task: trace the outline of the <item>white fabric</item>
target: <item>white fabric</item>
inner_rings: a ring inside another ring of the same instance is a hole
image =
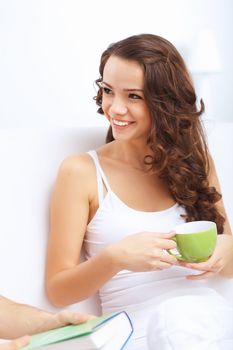
[[[126,270],[120,272],[105,284],[99,291],[103,312],[109,312],[118,311],[123,309],[128,312],[133,322],[135,331],[133,337],[130,341],[127,349],[146,349],[146,332],[148,321],[153,314],[158,303],[168,299],[177,295],[184,295],[192,293],[195,289],[197,294],[203,288],[211,293],[211,289],[207,289],[208,285],[208,281],[189,281],[185,279],[185,275],[197,273],[193,270],[187,269],[176,266],[163,271],[145,272],[136,273]],[[94,217],[88,225],[86,234],[84,240],[84,246],[87,258],[93,257],[97,253],[106,246],[126,237],[128,235],[142,231],[159,232],[168,232],[185,220],[180,216],[185,211],[177,203],[170,208],[157,212],[145,212],[136,210],[127,206],[112,190],[98,160],[97,154],[93,151],[88,153],[95,161],[97,176],[101,176],[108,190]],[[98,181],[98,192],[103,191],[103,184]]]
[[[233,350],[233,308],[219,295],[212,290],[212,295],[208,289],[208,292],[202,292],[201,295],[194,295],[180,296],[172,298],[160,303],[149,323],[148,332],[148,344],[150,350],[229,350]]]

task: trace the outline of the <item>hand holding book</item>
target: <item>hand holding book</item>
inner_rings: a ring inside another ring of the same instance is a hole
[[[76,349],[87,350],[101,349],[108,350],[122,350],[133,332],[133,328],[129,317],[126,312],[122,311],[122,312],[111,314],[89,320],[87,322],[77,325],[71,325],[55,329],[37,334],[31,337],[31,340],[28,346],[22,348],[22,350],[31,350],[35,349],[52,350],[63,350],[69,348],[69,350],[78,350]]]

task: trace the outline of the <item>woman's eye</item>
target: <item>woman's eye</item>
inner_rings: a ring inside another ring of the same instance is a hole
[[[106,87],[102,87],[103,92],[106,94],[110,94],[111,92],[111,90],[110,89]]]
[[[131,93],[130,95],[129,93],[129,98],[131,99],[135,99],[133,100],[138,99],[142,99],[142,97],[136,94]]]

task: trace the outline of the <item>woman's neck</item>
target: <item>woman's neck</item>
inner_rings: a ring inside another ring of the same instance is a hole
[[[150,169],[150,166],[146,165],[144,160],[146,155],[147,156],[149,155],[153,156],[152,150],[151,149],[148,144],[141,142],[128,142],[115,140],[111,144],[111,157],[118,161],[120,161],[126,165],[127,165],[135,169],[144,171]]]

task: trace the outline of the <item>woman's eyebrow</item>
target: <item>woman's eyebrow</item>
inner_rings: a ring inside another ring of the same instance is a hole
[[[127,92],[132,91],[144,92],[143,89],[135,88],[126,88],[122,90],[125,91],[129,91]],[[114,88],[109,84],[103,81],[102,80],[102,84],[104,84],[108,87],[112,89]]]
[[[132,88],[128,89],[122,89],[125,91],[131,91],[144,92],[144,90],[143,89],[135,88]]]

